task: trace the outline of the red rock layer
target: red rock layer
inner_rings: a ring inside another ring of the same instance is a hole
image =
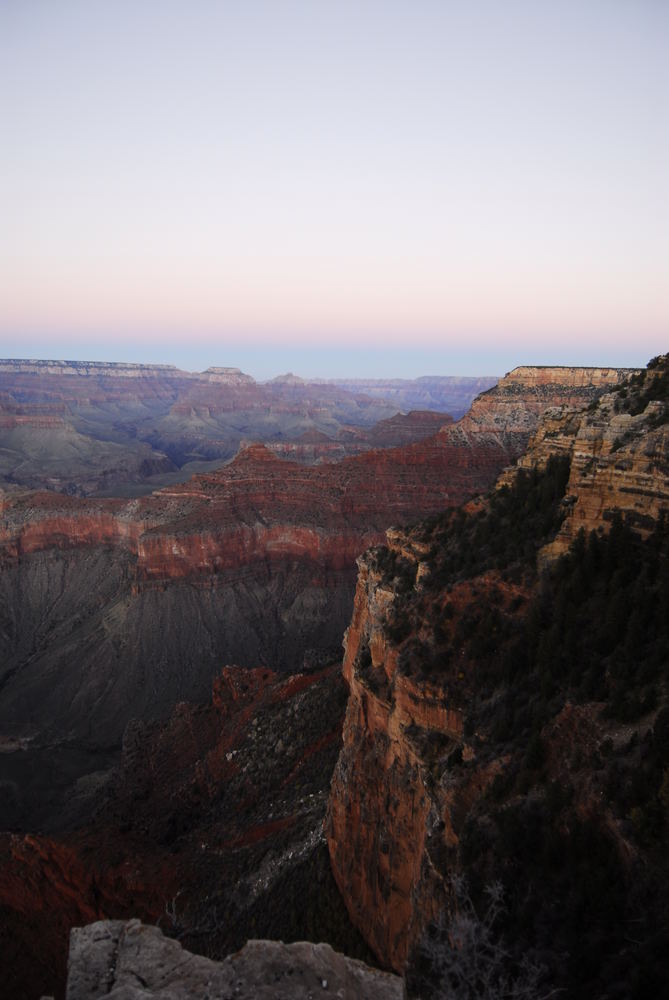
[[[437,512],[488,486],[511,456],[502,446],[485,442],[451,446],[435,440],[407,448],[371,453],[349,461],[307,468],[280,461],[262,446],[250,446],[229,466],[212,475],[195,477],[183,486],[167,489],[141,501],[83,500],[45,493],[0,495],[0,543],[5,560],[45,548],[111,544],[127,548],[135,558],[138,580],[211,576],[226,569],[264,559],[309,558],[336,569],[352,564],[359,551],[382,539],[386,526]]]

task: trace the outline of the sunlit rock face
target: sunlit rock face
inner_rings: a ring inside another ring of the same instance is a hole
[[[667,356],[662,356],[648,370],[630,374],[619,388],[602,396],[585,410],[564,404],[545,413],[518,464],[518,468],[544,467],[552,454],[569,455],[571,469],[565,504],[565,518],[557,538],[545,549],[544,558],[550,560],[564,553],[581,530],[587,535],[592,531],[607,531],[616,512],[632,525],[644,537],[651,533],[669,502],[669,477],[667,473],[667,457],[669,453],[669,433],[666,422]],[[501,485],[511,482],[515,473],[511,470],[500,481]]]

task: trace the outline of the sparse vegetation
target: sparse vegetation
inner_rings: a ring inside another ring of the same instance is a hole
[[[545,970],[538,964],[515,958],[504,941],[500,927],[505,911],[503,886],[498,881],[490,884],[484,889],[485,904],[480,916],[469,893],[466,878],[455,875],[450,879],[454,913],[450,920],[444,913],[429,926],[418,947],[409,971],[407,985],[412,993],[428,991],[427,995],[457,1000],[547,1000],[555,991],[541,989],[541,983]]]

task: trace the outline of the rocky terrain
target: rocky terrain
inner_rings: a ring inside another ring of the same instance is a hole
[[[569,406],[547,413],[518,469],[506,473],[490,496],[404,532],[388,532],[387,544],[362,556],[352,622],[347,632],[344,672],[350,690],[342,750],[333,779],[327,829],[333,871],[351,916],[382,963],[406,974],[410,996],[441,996],[471,980],[537,997],[558,988],[571,997],[663,995],[669,982],[662,941],[666,940],[669,880],[664,844],[669,826],[669,690],[667,686],[669,602],[668,474],[669,359],[665,355],[580,412]]]
[[[0,728],[6,735],[40,737],[45,731],[104,745],[118,740],[130,717],[163,716],[178,700],[205,698],[213,675],[223,662],[262,663],[274,669],[296,670],[310,650],[337,650],[353,601],[356,555],[381,538],[387,525],[443,509],[489,484],[510,456],[500,444],[447,446],[436,440],[428,446],[378,452],[338,464],[307,468],[279,460],[260,445],[248,449],[224,469],[140,501],[84,500],[53,494],[6,494],[3,501],[0,550],[2,603]]]
[[[368,429],[351,428],[339,433],[340,440],[333,440],[319,432],[305,432],[297,442],[269,443],[268,449],[278,456],[305,464],[337,461],[349,456],[363,453],[370,450],[414,443],[430,437],[444,427],[454,422],[450,414],[426,410],[413,410],[405,414],[399,414],[379,422]]]
[[[303,942],[287,945],[280,942],[251,940],[238,952],[219,963],[185,952],[178,943],[163,937],[159,929],[132,920],[99,922],[73,931],[70,949],[67,1000],[99,1000],[104,997],[132,1000],[154,997],[176,1000],[202,996],[234,997],[238,1000],[313,1000],[313,996],[331,996],[345,1000],[403,1000],[403,984],[399,977],[371,968],[337,953],[328,944]]]

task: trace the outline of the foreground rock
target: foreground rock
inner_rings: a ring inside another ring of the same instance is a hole
[[[328,945],[303,942],[287,945],[280,942],[252,940],[239,952],[219,963],[184,951],[178,942],[165,938],[158,928],[144,925],[138,920],[123,921],[100,921],[72,931],[70,947],[67,1000],[96,1000],[100,997],[128,1000],[153,997],[171,1000],[194,997],[216,997],[240,1000],[296,1000],[330,996],[355,1000],[400,1000],[403,994],[402,979],[340,955]]]

